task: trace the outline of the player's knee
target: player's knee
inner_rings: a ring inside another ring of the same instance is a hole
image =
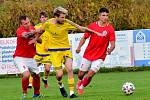
[[[79,80],[82,80],[84,76],[82,76],[78,75]]]
[[[34,79],[39,79],[40,78],[39,74],[34,74],[33,80]]]
[[[71,68],[67,68],[67,72],[69,73],[73,73],[73,69]]]
[[[56,73],[56,77],[58,81],[62,79],[63,73],[63,71],[61,70],[57,70]]]
[[[84,76],[84,72],[80,71],[78,73],[78,77],[81,81],[82,80]]]
[[[87,75],[88,78],[92,78],[95,74],[96,72],[92,70],[90,70]]]
[[[50,71],[50,67],[45,67],[45,71]]]
[[[58,81],[62,80],[62,76],[56,76],[56,78]]]
[[[23,77],[29,79],[30,75],[30,72],[29,71],[25,71],[23,74]]]
[[[31,73],[31,75],[34,79],[35,78],[39,77],[39,74],[33,73]]]
[[[92,80],[92,79],[94,75],[90,76],[87,76],[88,80]]]

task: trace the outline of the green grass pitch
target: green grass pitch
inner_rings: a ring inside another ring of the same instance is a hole
[[[85,90],[85,94],[74,99],[75,100],[150,100],[150,71],[143,71],[141,72],[127,72],[109,73],[99,73],[95,75],[92,81],[84,90]],[[7,78],[3,79],[0,79],[0,100],[21,100],[21,82],[20,78]],[[41,93],[47,96],[48,97],[42,98],[35,99],[37,100],[70,100],[70,98],[65,98],[61,96],[59,91],[58,86],[56,82],[55,76],[49,76],[49,80],[48,78],[49,84],[49,88],[47,89],[44,88],[42,82],[41,85]],[[121,90],[122,84],[128,81],[133,82],[133,83],[135,86],[135,93],[129,96],[124,95]],[[27,100],[35,100],[31,98],[32,97],[33,89],[29,89],[28,91]],[[68,92],[67,81],[67,76],[66,74],[63,78],[64,83],[67,90]],[[77,82],[77,75],[75,75],[75,79]]]

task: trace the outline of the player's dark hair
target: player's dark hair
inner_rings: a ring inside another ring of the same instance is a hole
[[[40,12],[40,18],[41,16],[48,17],[48,15],[45,11],[41,11],[43,12]]]
[[[103,13],[104,12],[109,13],[109,10],[105,7],[103,7],[99,9],[99,13]]]
[[[27,18],[27,16],[23,15],[24,16],[19,16],[19,24],[23,24],[21,22],[21,20],[26,20]]]

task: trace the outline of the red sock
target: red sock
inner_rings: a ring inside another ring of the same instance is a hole
[[[84,77],[82,81],[84,87],[86,87],[90,82],[92,78],[90,78]]]
[[[33,79],[33,84],[34,90],[34,94],[40,94],[40,78],[38,74],[34,76]]]
[[[23,93],[27,93],[27,89],[29,84],[29,79],[25,78],[22,78],[22,87]]]

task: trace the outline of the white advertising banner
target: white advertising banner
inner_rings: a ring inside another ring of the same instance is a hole
[[[74,69],[79,68],[80,64],[81,64],[82,58],[83,55],[87,45],[88,45],[89,40],[87,40],[83,46],[82,45],[81,52],[80,53],[76,53],[76,50],[78,45],[80,41],[80,40],[84,34],[83,33],[80,33],[76,34],[72,34],[72,47],[73,61],[73,67]]]
[[[124,66],[132,66],[134,65],[134,61],[132,53],[133,53],[132,48],[133,50],[132,44],[133,46],[133,31],[116,31],[116,47],[115,49],[110,56],[107,56],[105,62],[104,61],[105,65],[103,66],[107,67]],[[0,74],[14,74],[19,73],[18,69],[15,66],[13,60],[13,56],[16,46],[16,37],[14,38],[0,38]],[[76,34],[69,34],[69,41],[70,43],[73,56],[73,69],[79,68],[80,64],[81,64],[82,58],[83,55],[87,45],[88,45],[89,39],[87,39],[87,40],[83,46],[82,45],[81,51],[78,55],[76,52],[76,49],[79,43],[79,42],[83,35],[83,33],[80,33]],[[43,65],[41,66],[39,66],[40,73],[41,72],[43,72]],[[52,68],[51,71],[53,70]]]
[[[133,48],[132,43],[132,39],[133,31],[118,31],[114,32],[116,33],[116,46],[114,50],[111,54],[112,55],[107,55],[105,62],[104,62],[106,67],[113,67],[120,66],[124,67],[133,66],[134,60],[132,48]]]
[[[16,38],[0,38],[0,49],[1,47],[0,52],[0,74],[15,74],[20,72],[18,70],[15,66],[13,60],[13,56],[16,46]]]

